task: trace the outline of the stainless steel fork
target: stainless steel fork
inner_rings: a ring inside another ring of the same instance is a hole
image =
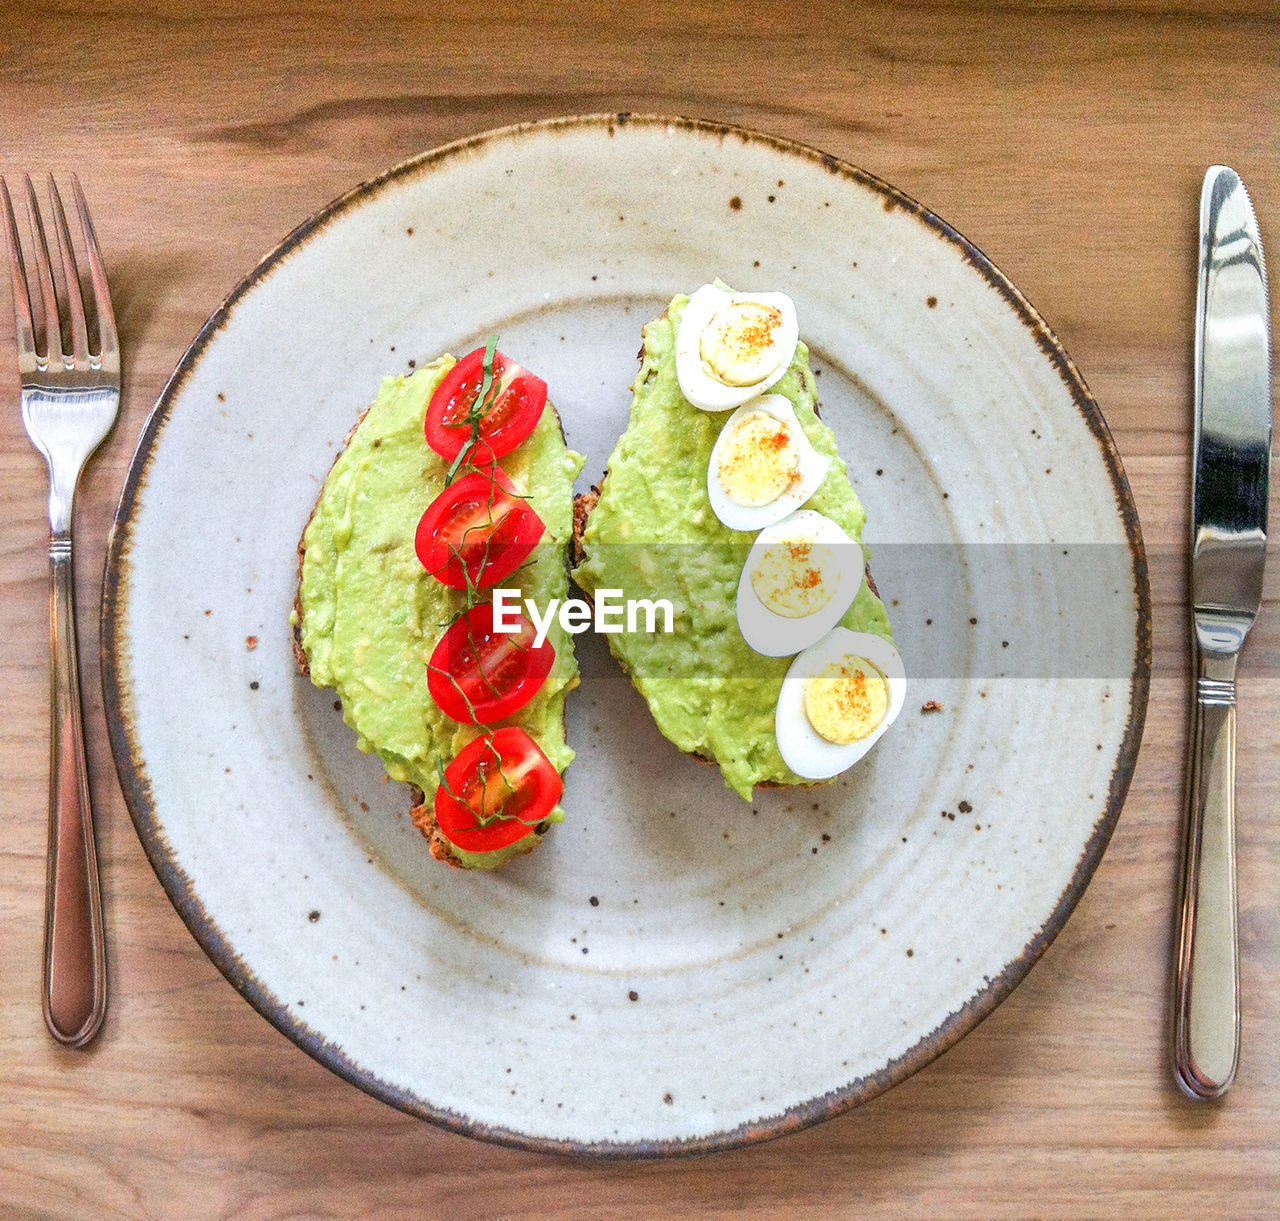
[[[49,469],[51,718],[49,825],[42,1011],[51,1036],[68,1047],[82,1047],[95,1036],[105,1015],[107,994],[102,906],[84,748],[75,623],[72,548],[73,497],[83,465],[107,435],[117,415],[120,395],[120,362],[116,328],[98,244],[81,187],[73,174],[72,185],[83,238],[97,346],[91,350],[80,272],[56,182],[49,176],[50,211],[61,264],[61,293],[57,283],[36,195],[29,176],[24,177],[36,274],[29,282],[7,184],[0,178],[0,200],[10,255],[23,420],[28,436],[45,458]]]

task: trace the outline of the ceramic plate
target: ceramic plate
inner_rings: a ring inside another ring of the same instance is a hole
[[[1136,757],[1149,680],[1149,603],[1139,526],[1118,457],[1094,400],[1042,319],[977,249],[939,219],[886,184],[819,152],[739,129],[659,117],[591,116],[502,129],[433,151],[357,188],[300,227],[237,288],[186,353],[148,422],[126,483],[110,546],[104,605],[104,680],[116,762],[138,832],[164,886],[201,946],[254,1007],[310,1054],[371,1094],[457,1131],[520,1146],[605,1157],[729,1148],[811,1124],[886,1090],[953,1044],[1009,993],[1068,918],[1112,833]],[[763,792],[749,805],[664,741],[596,636],[579,636],[583,686],[569,700],[566,818],[535,853],[492,875],[442,868],[407,819],[408,793],[358,750],[333,701],[298,675],[290,650],[296,543],[336,449],[384,375],[475,346],[489,332],[549,382],[572,446],[588,456],[582,487],[598,476],[625,421],[641,326],[673,296],[719,276],[729,284],[791,293],[819,372],[820,401],[870,517],[866,537],[910,676],[908,710],[864,762],[828,788]]]

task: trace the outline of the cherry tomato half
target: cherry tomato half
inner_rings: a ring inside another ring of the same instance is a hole
[[[439,831],[457,847],[472,852],[489,852],[505,847],[524,837],[547,816],[559,800],[564,787],[561,776],[524,729],[515,726],[502,728],[470,742],[445,769],[444,782],[436,790],[434,811]]]
[[[545,525],[532,507],[514,492],[514,487],[501,469],[493,466],[484,471],[472,471],[450,485],[426,508],[415,533],[415,552],[427,571],[447,586],[458,589],[489,586],[509,575],[528,557],[545,532]]]
[[[524,614],[517,615],[518,629],[515,633],[500,632],[494,627],[492,602],[476,604],[450,627],[432,652],[427,675],[429,692],[446,716],[463,723],[492,724],[524,707],[539,690],[554,664],[555,649],[545,641],[535,648],[536,629]]]
[[[477,452],[470,457],[478,466],[490,463],[512,451],[530,434],[540,418],[547,399],[547,384],[501,353],[495,351],[493,387],[489,396],[490,404],[479,420]],[[455,459],[473,434],[468,415],[482,387],[485,348],[479,348],[460,359],[436,388],[427,409],[424,428],[427,444],[449,462]]]

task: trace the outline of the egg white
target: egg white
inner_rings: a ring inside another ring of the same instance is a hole
[[[860,544],[856,543],[831,519],[813,510],[801,509],[760,531],[747,555],[738,584],[736,610],[739,629],[746,643],[755,651],[765,656],[780,657],[798,653],[819,641],[837,624],[857,596],[865,575],[865,558]],[[779,615],[761,601],[752,584],[752,578],[766,547],[795,536],[812,537],[815,542],[836,546],[836,593],[822,609],[807,617],[793,618]]]
[[[801,426],[790,401],[782,395],[769,394],[740,406],[726,421],[713,448],[708,468],[707,487],[709,502],[718,519],[731,529],[742,531],[758,531],[778,521],[799,508],[811,498],[824,481],[829,465],[829,459],[815,450]],[[773,501],[763,505],[740,505],[729,496],[719,478],[719,463],[726,439],[741,419],[758,412],[783,422],[792,436],[799,458],[799,479],[795,486],[789,487]]]
[[[886,731],[900,713],[906,699],[906,677],[904,663],[895,646],[878,635],[853,631],[839,625],[818,642],[797,656],[784,679],[775,710],[775,735],[783,761],[790,770],[807,779],[827,780],[846,770],[864,756]],[[877,667],[887,680],[889,699],[885,715],[879,726],[865,738],[848,744],[833,744],[818,734],[808,719],[804,705],[806,681],[822,672],[828,664],[850,655],[862,657]]]
[[[696,290],[685,306],[677,333],[675,359],[678,382],[684,397],[694,406],[707,411],[719,411],[733,408],[765,392],[781,378],[791,363],[798,341],[798,327],[794,303],[786,294],[775,292],[730,292],[708,283]],[[743,302],[752,302],[779,308],[782,314],[779,363],[771,373],[756,383],[746,386],[727,385],[706,372],[701,358],[700,343],[703,331],[721,308]]]

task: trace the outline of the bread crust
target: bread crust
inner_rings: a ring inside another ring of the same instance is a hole
[[[442,861],[455,868],[464,868],[460,861],[450,853],[445,840],[438,827],[434,813],[434,802],[428,804],[422,789],[415,784],[410,784],[411,796],[410,819],[428,841],[430,854],[434,859]]]

